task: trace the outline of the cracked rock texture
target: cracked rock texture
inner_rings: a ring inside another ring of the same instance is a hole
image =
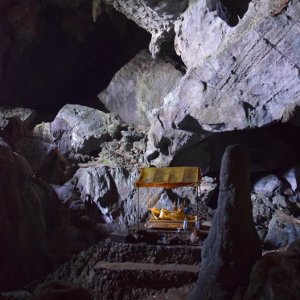
[[[97,96],[108,110],[120,116],[120,118],[128,124],[144,128],[150,126],[147,114],[150,110],[161,107],[163,98],[179,83],[182,76],[181,72],[175,68],[171,61],[160,59],[153,60],[149,52],[144,50],[135,56],[132,60],[116,73],[108,87]]]
[[[204,1],[190,1],[189,7],[176,22],[175,29],[175,48],[187,67],[187,72],[177,87],[166,96],[162,107],[153,111],[147,152],[148,156],[156,151],[163,152],[152,145],[166,142],[166,137],[176,148],[173,154],[186,145],[193,145],[199,142],[213,132],[217,132],[266,126],[274,122],[291,122],[298,124],[300,97],[300,87],[299,67],[300,61],[298,36],[300,28],[299,22],[300,8],[300,1],[271,1],[251,1],[248,10],[237,26],[231,28],[213,12],[209,12]]]
[[[138,25],[149,32],[151,35],[151,41],[149,46],[149,50],[154,58],[160,53],[162,43],[171,41],[174,37],[174,22],[187,7],[188,5],[188,0],[176,0],[172,1],[164,0],[159,1],[155,0],[104,0],[105,3],[112,5],[117,10],[124,14],[127,18],[133,20]]]
[[[120,130],[120,122],[111,115],[89,107],[77,105],[66,104],[59,112],[51,124],[51,132],[55,139],[55,141],[58,146],[59,151],[64,154],[76,153],[89,154],[100,149],[101,143],[105,141],[110,140],[118,135]]]

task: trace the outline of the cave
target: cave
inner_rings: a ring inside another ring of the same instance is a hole
[[[108,0],[2,0],[0,4],[0,223],[0,299],[93,299],[97,300],[132,299],[218,299],[222,300],[279,299],[295,299],[299,298],[300,192],[300,146],[297,139],[300,133],[300,62],[298,33],[300,29],[300,6],[297,0],[230,1]]]

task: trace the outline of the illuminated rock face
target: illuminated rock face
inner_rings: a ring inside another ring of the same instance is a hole
[[[151,110],[158,108],[163,104],[163,99],[179,82],[182,76],[181,72],[175,68],[175,62],[159,59],[154,60],[148,51],[144,50],[135,56],[132,60],[116,73],[108,87],[102,92],[98,96],[101,102],[105,104],[106,108],[119,116],[124,121],[128,124],[133,125],[137,127],[146,128],[150,126],[147,114]]]
[[[65,154],[76,153],[89,154],[100,149],[102,142],[110,140],[120,134],[120,122],[110,114],[89,107],[78,105],[65,105],[59,112],[54,120],[51,124],[51,132],[55,139],[61,153]]]
[[[274,122],[290,122],[297,123],[300,94],[300,79],[298,70],[300,62],[297,33],[300,29],[298,19],[300,6],[298,1],[291,1],[285,5],[280,6],[280,1],[272,1],[251,2],[248,10],[236,27],[230,27],[213,12],[208,11],[204,1],[191,2],[188,8],[175,23],[175,49],[187,67],[187,72],[175,89],[170,92],[164,99],[164,105],[151,113],[151,124],[147,154],[150,155],[156,151],[163,157],[164,153],[157,145],[169,139],[170,159],[174,153],[187,146],[191,146],[201,142],[213,132],[219,132],[235,130],[241,130],[266,126]],[[164,159],[158,159],[152,163],[160,165]]]

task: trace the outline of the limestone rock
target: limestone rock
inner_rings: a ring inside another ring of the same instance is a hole
[[[39,176],[45,180],[49,183],[56,184],[62,184],[71,179],[76,170],[76,164],[69,161],[59,153],[56,149],[52,149],[45,158],[42,163],[39,169],[38,168],[37,176]]]
[[[101,111],[86,106],[66,104],[59,112],[51,124],[51,133],[55,138],[59,151],[64,154],[71,154],[69,152],[85,154],[90,154],[94,151],[99,151],[102,142],[106,141],[118,136],[120,129],[120,123],[111,114],[107,114]]]
[[[149,49],[153,57],[156,57],[160,51],[162,43],[174,39],[174,22],[187,7],[188,5],[188,0],[176,0],[171,2],[167,0],[158,1],[152,0],[144,0],[140,1],[136,0],[103,0],[108,4],[113,5],[115,9],[124,14],[127,18],[132,20],[151,34],[151,42],[149,46]]]
[[[57,147],[54,143],[50,143],[33,137],[29,135],[26,135],[19,139],[14,143],[14,151],[18,153],[24,157],[29,163],[33,169],[34,173],[38,172],[47,156]]]
[[[35,111],[28,108],[19,108],[21,107],[13,108],[8,108],[0,107],[0,129],[2,129],[7,125],[10,118],[15,117],[19,117],[19,118],[26,128],[27,127],[34,121],[34,120],[36,116],[36,112]]]
[[[213,219],[211,228],[208,236],[204,243],[201,258],[200,269],[196,287],[189,299],[231,299],[237,287],[248,284],[250,272],[253,265],[261,256],[261,244],[253,223],[250,195],[249,164],[247,156],[240,146],[228,146],[223,156],[220,174],[220,190],[217,209]]]
[[[118,223],[135,224],[137,216],[136,210],[137,208],[137,196],[133,185],[137,176],[137,169],[131,170],[131,172],[121,167],[110,167],[98,165],[99,166],[83,167],[78,169],[72,180],[75,186],[81,194],[81,200],[85,201],[86,197],[90,197],[92,202],[96,204],[103,215],[107,217],[109,222],[114,221]]]
[[[300,8],[299,1],[290,1],[287,8],[274,15],[274,11],[280,1],[265,1],[252,1],[247,12],[237,26],[231,28],[212,12],[208,11],[204,1],[193,1],[177,22],[175,28],[176,33],[175,46],[177,52],[187,66],[187,72],[178,86],[165,97],[164,104],[161,108],[154,111],[149,134],[149,140],[155,140],[157,145],[163,138],[168,140],[170,145],[168,157],[181,150],[188,144],[195,144],[195,139],[199,141],[208,136],[210,132],[217,132],[260,127],[276,122],[287,122],[296,116],[300,93],[299,89],[300,79],[298,72],[299,54],[297,43],[295,37],[300,29],[298,19]],[[153,143],[149,143],[149,156],[153,151]],[[182,126],[187,120],[191,120],[188,128]]]
[[[281,212],[276,212],[273,216],[272,220],[270,221],[268,229],[268,233],[264,241],[264,248],[271,250],[285,247],[289,245],[294,241],[300,238],[300,220],[293,217],[285,214]]]
[[[266,194],[272,194],[272,192],[273,192],[281,186],[281,182],[276,175],[271,174],[262,178],[261,178],[254,184],[253,191],[257,193],[262,192]]]
[[[300,166],[297,166],[287,171],[284,175],[284,177],[290,185],[293,191],[295,192],[299,190],[300,186]]]
[[[143,50],[134,57],[130,62],[117,72],[107,88],[97,96],[110,112],[120,116],[120,118],[128,124],[144,128],[150,125],[147,115],[149,111],[162,105],[163,99],[179,82],[182,76],[181,72],[176,69],[172,63],[162,59],[153,59],[148,51]]]
[[[31,133],[33,137],[37,138],[46,142],[54,142],[54,138],[51,133],[51,123],[49,122],[43,122],[41,123],[36,125],[33,129]]]
[[[227,146],[231,144],[240,144],[244,146],[250,158],[250,172],[266,172],[289,167],[295,157],[292,150],[294,141],[283,141],[279,135],[276,135],[276,128],[263,128],[244,131],[236,131],[217,133],[212,134],[207,132],[198,133],[187,127],[180,129],[170,129],[165,132],[160,123],[156,123],[157,126],[152,126],[148,135],[149,139],[147,145],[146,156],[151,164],[158,166],[166,166],[170,164],[173,166],[188,165],[197,165],[201,167],[203,173],[208,173],[213,174],[219,172],[222,156]],[[288,134],[288,130],[283,132]],[[274,151],[270,151],[271,146]],[[156,153],[156,157],[152,155]]]
[[[283,299],[290,300],[299,298],[300,288],[299,288],[300,280],[299,266],[300,246],[300,240],[297,240],[290,245],[287,249],[279,252],[272,252],[268,253],[261,258],[261,260],[256,263],[251,272],[250,283],[244,294],[239,296],[237,294],[234,300],[244,299],[242,300],[272,299],[276,300]]]

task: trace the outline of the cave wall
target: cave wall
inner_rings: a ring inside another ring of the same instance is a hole
[[[14,1],[1,1],[0,18],[0,105],[13,106],[25,106],[45,111],[57,112],[65,103],[84,103],[90,105],[99,105],[96,96],[109,82],[116,71],[123,65],[137,52],[149,44],[149,35],[122,15],[103,5],[102,12],[94,22],[92,16],[92,1],[29,1],[18,0]]]

